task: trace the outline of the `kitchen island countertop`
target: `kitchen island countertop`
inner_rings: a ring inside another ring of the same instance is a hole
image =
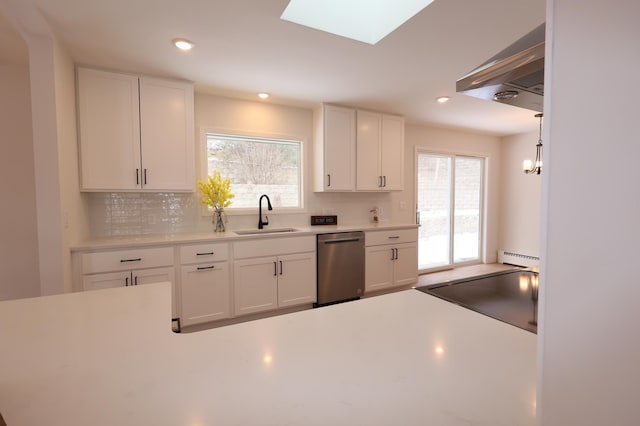
[[[164,283],[0,302],[0,411],[9,426],[48,425],[355,425],[508,426],[535,425],[536,336],[532,334],[423,293],[411,290],[188,334],[172,334],[168,319],[171,305],[169,284]]]

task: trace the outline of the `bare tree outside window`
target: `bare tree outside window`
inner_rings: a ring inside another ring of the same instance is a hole
[[[291,208],[301,208],[301,142],[275,139],[241,137],[225,135],[209,134],[207,138],[207,151],[208,173],[218,170],[225,177],[231,178],[231,188],[235,196],[233,203],[229,208],[252,208],[256,206],[260,194],[268,194],[274,207]]]

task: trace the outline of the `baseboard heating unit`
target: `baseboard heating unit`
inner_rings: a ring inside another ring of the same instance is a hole
[[[539,262],[540,258],[536,256],[529,255],[506,250],[498,250],[498,262],[504,264],[527,267],[534,267],[539,266]]]

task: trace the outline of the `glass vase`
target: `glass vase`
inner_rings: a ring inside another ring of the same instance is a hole
[[[215,232],[225,232],[224,215],[224,210],[222,209],[217,209],[214,213],[212,220],[213,223],[215,227]]]

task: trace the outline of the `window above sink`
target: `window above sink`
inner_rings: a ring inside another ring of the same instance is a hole
[[[253,212],[257,206],[257,201],[261,194],[268,194],[274,207],[279,211],[301,211],[304,206],[303,179],[304,171],[303,141],[294,139],[237,135],[206,131],[203,138],[206,162],[205,172],[211,176],[215,170],[220,172],[223,178],[231,178],[231,190],[235,196],[231,205],[225,209],[229,214]]]

